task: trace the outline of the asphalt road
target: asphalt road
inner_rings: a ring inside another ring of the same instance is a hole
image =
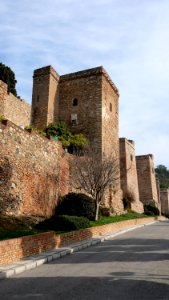
[[[111,240],[106,241],[96,246],[90,247],[37,268],[20,274],[14,277],[0,281],[0,300],[33,299],[40,300],[77,300],[90,300],[111,299],[128,300],[138,299],[142,300],[147,299],[169,299],[169,221],[163,221],[122,234]]]

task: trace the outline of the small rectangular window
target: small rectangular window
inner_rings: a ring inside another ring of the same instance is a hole
[[[71,121],[72,125],[76,125],[78,123],[77,120],[77,114],[73,113],[71,115]]]

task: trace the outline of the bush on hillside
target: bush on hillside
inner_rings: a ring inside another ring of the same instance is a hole
[[[69,193],[61,199],[59,204],[57,208],[56,209],[56,213],[60,215],[64,215],[81,216],[88,218],[90,220],[94,220],[95,218],[96,205],[94,199],[82,193]]]
[[[160,214],[160,213],[159,209],[155,206],[151,204],[146,204],[148,205],[144,205],[144,212],[146,215],[155,216],[159,216]]]
[[[64,231],[68,231],[82,229],[90,227],[90,223],[88,219],[83,217],[72,216],[64,215],[60,215],[58,216],[54,216],[36,225],[36,228],[42,230]]]

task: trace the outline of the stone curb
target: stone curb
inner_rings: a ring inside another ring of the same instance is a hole
[[[133,230],[139,228],[156,223],[159,221],[154,221],[150,223],[146,223],[123,229],[120,230],[116,232],[114,232],[100,236],[94,238],[70,245],[70,246],[60,248],[48,251],[37,255],[31,256],[15,263],[8,265],[4,267],[0,267],[0,279],[5,279],[23,272],[27,270],[33,269],[43,264],[48,263],[52,261],[73,253],[91,246],[93,246],[103,242],[109,239]]]

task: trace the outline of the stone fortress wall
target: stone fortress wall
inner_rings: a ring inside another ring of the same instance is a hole
[[[160,199],[159,198],[155,173],[154,164],[154,159],[152,154],[150,154],[146,155],[136,156],[137,173],[138,177],[138,181],[140,198],[144,205],[145,204],[149,204],[151,203],[158,207],[161,211]]]
[[[65,155],[58,142],[52,142],[33,133],[31,135],[21,127],[31,124],[35,127],[44,129],[51,122],[65,121],[73,133],[84,133],[92,143],[99,154],[99,160],[104,155],[112,155],[120,162],[119,177],[121,171],[121,177],[116,187],[116,194],[112,190],[110,206],[114,207],[116,212],[123,213],[123,208],[121,190],[129,190],[134,196],[134,200],[131,209],[140,212],[144,211],[142,203],[152,202],[160,208],[160,204],[153,169],[153,159],[152,155],[135,157],[134,142],[125,138],[121,139],[119,144],[119,114],[118,109],[119,93],[117,88],[103,67],[99,67],[91,69],[60,76],[51,66],[48,66],[34,71],[33,80],[33,90],[32,107],[12,95],[7,95],[7,86],[0,80],[0,115],[4,115],[8,120],[7,125],[0,123],[0,157],[1,161],[0,168],[0,198],[1,204],[4,203],[4,209],[9,212],[47,216],[51,214],[59,196],[69,192],[72,188],[70,179],[71,175],[69,169],[68,154]],[[5,180],[7,180],[6,189],[5,186]],[[6,175],[8,179],[4,179]]]
[[[131,205],[131,207],[127,207],[135,211],[141,212],[142,213],[144,211],[142,202],[140,202],[137,173],[136,163],[135,152],[135,145],[133,141],[132,140],[128,140],[125,138],[120,138],[120,177],[121,187],[123,191],[124,197],[131,197],[132,201],[130,205]]]
[[[111,153],[119,162],[119,156],[118,103],[119,94],[118,90],[103,67],[99,67],[69,74],[59,76],[52,67],[48,66],[34,71],[33,82],[32,118],[31,119],[32,125],[36,127],[43,128],[47,126],[51,121],[55,122],[62,121],[66,122],[68,126],[73,133],[84,133],[92,145],[93,149],[97,150],[97,154],[99,161],[103,155],[109,156]],[[119,180],[116,184],[116,193],[112,192],[113,195],[108,198],[112,200],[112,204],[117,212],[122,212],[123,208],[120,190],[120,177]]]
[[[160,191],[161,208],[161,212],[164,214],[165,214],[169,215],[169,188],[161,188]]]
[[[57,203],[59,196],[66,194],[69,190],[69,169],[68,158],[59,142],[49,140],[40,136],[34,132],[30,133],[9,121],[0,122],[0,212],[4,212],[15,215],[22,214],[37,216],[51,216]]]
[[[7,85],[3,82],[0,79],[0,115],[2,115],[15,124],[22,127],[23,128],[26,126],[30,125],[31,105],[30,105],[23,100],[20,99],[16,97],[12,94],[8,94],[7,89]]]

